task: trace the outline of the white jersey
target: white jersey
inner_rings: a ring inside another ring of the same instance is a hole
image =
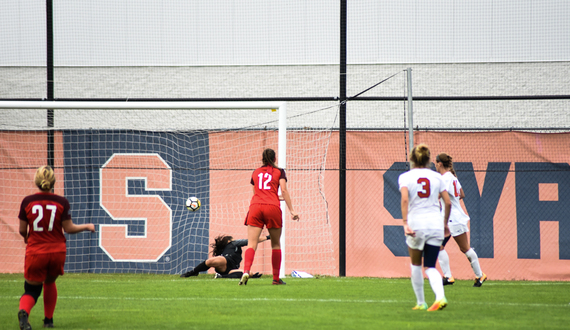
[[[428,168],[416,168],[404,173],[400,175],[398,181],[400,190],[404,187],[408,188],[409,205],[408,206],[408,225],[412,230],[427,229],[444,229],[444,223],[440,213],[439,198],[440,193],[446,190],[440,174]]]
[[[470,218],[464,211],[461,206],[460,201],[460,191],[462,186],[456,177],[452,173],[448,171],[442,176],[443,180],[445,186],[451,201],[451,210],[449,220],[449,225],[456,224],[461,224],[466,225]],[[442,210],[442,216],[444,211]]]

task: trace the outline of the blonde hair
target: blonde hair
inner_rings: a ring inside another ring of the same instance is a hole
[[[429,147],[425,144],[420,144],[412,149],[410,160],[414,163],[414,167],[427,167],[428,164],[430,160],[430,152]]]
[[[55,176],[53,169],[49,166],[41,166],[36,172],[34,181],[37,187],[42,191],[49,191],[53,188],[56,181]]]

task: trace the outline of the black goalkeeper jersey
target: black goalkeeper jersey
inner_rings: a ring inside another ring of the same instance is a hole
[[[235,240],[230,242],[224,249],[221,255],[226,258],[227,262],[227,268],[226,273],[234,269],[239,269],[242,258],[242,247],[247,246],[249,240],[245,239]]]

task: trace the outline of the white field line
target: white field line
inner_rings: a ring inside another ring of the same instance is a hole
[[[180,279],[176,278],[174,279],[169,279],[149,280],[143,279],[121,280],[87,280],[81,279],[81,281],[92,283],[113,283],[117,284],[124,283],[138,283],[143,280],[146,283],[174,283],[187,284],[190,282],[205,280],[203,278],[197,279]],[[521,281],[505,282],[507,281],[497,281],[487,280],[484,284],[484,286],[570,286],[570,281],[566,282],[543,282]],[[379,279],[370,278],[370,280],[377,280],[382,281],[383,284],[401,284],[406,283],[401,281],[388,281],[378,278]],[[19,283],[24,281],[24,278],[16,280],[0,280],[0,283]],[[353,280],[339,278],[332,281],[336,282],[351,283]],[[237,279],[218,279],[215,281],[237,281]],[[301,281],[315,281],[315,279],[301,279]],[[288,279],[294,281],[299,279]],[[469,279],[464,281],[472,282]],[[458,280],[460,282],[464,280]],[[427,279],[425,279],[426,283]]]
[[[173,298],[151,297],[107,297],[85,296],[58,296],[58,299],[83,300],[132,301],[196,301],[224,301],[247,302],[285,302],[298,303],[302,302],[325,303],[352,303],[367,304],[371,303],[380,304],[414,304],[414,300],[381,300],[369,299],[365,300],[341,299],[308,299],[286,298],[226,298],[204,297],[181,297]],[[459,302],[452,302],[452,304],[467,305],[483,305],[502,306],[525,307],[536,307],[551,308],[555,307],[562,308],[570,308],[570,304],[547,304],[496,302],[470,302],[463,301]],[[0,296],[0,300],[17,300],[21,296]]]

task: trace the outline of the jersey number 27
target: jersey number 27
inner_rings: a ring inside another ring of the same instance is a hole
[[[37,204],[32,207],[32,213],[38,215],[34,221],[33,224],[33,230],[37,232],[41,232],[45,229],[43,227],[39,226],[39,222],[43,219],[44,215],[44,210],[42,206]],[[50,213],[50,219],[48,229],[48,231],[52,231],[55,218],[56,217],[57,207],[56,205],[51,205],[47,204],[49,205],[45,205],[46,210],[52,211]]]

